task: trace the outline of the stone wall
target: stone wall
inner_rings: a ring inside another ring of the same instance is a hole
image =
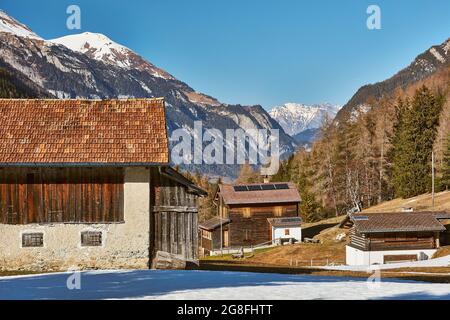
[[[149,258],[149,216],[150,196],[149,181],[150,177],[149,170],[144,168],[125,168],[124,198],[124,223],[110,224],[59,224],[41,225],[37,224],[21,225],[6,225],[0,224],[0,270],[27,270],[38,271],[87,269],[148,268]],[[22,236],[23,232],[42,232],[44,236],[44,247],[22,248]],[[102,231],[102,247],[81,247],[81,235],[82,231]]]

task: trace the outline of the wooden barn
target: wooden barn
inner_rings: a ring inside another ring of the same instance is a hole
[[[442,237],[446,230],[445,226],[443,225],[444,221],[450,219],[450,214],[443,212],[395,212],[391,213],[360,213],[351,215],[348,219],[351,226],[350,233],[350,241],[346,248],[346,263],[349,265],[362,265],[381,264],[397,262],[424,260],[431,258],[440,246]]]
[[[296,187],[293,183],[262,183],[256,184],[219,185],[218,189],[214,197],[217,208],[217,216],[199,225],[201,237],[201,251],[206,255],[212,251],[224,248],[230,248],[243,247],[275,241],[278,237],[292,238],[301,242],[301,232],[299,232],[301,221],[299,213],[300,196]]]
[[[196,261],[198,251],[197,198],[206,193],[169,166],[169,154],[164,103],[162,99],[104,100],[13,100],[0,99],[0,206],[0,269],[51,270],[63,270],[69,268],[151,268],[157,251],[172,253],[189,261]]]

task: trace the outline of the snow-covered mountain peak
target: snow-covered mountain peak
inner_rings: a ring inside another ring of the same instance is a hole
[[[84,32],[84,33],[65,36],[48,41],[54,44],[62,45],[74,51],[85,54],[91,58],[108,64],[112,64],[127,69],[132,69],[147,70],[154,76],[165,79],[174,79],[171,75],[148,62],[143,59],[128,48],[113,41],[105,35],[100,33]]]
[[[333,105],[329,103],[310,105],[295,103],[290,102],[273,108],[269,113],[272,118],[277,121],[286,132],[292,136],[309,129],[319,128],[326,114],[332,120],[341,107],[338,105]]]
[[[30,38],[34,39],[43,40],[29,28],[25,25],[19,22],[10,16],[5,12],[1,10],[0,11],[0,32],[5,32],[13,34],[22,37]]]
[[[50,40],[50,42],[63,45],[68,48],[74,51],[89,55],[91,58],[108,63],[113,63],[123,67],[131,68],[130,62],[127,56],[131,51],[127,48],[113,41],[103,34],[98,33],[84,32],[84,33],[65,36],[56,39]]]
[[[61,44],[69,48],[74,51],[85,53],[91,50],[94,50],[102,52],[105,54],[111,54],[111,50],[122,51],[130,50],[125,47],[116,43],[109,38],[103,34],[99,33],[84,32],[84,33],[65,36],[55,39],[48,41],[55,43]],[[100,57],[100,54],[97,53],[97,56]]]

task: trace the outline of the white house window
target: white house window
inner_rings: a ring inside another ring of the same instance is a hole
[[[22,247],[43,247],[43,233],[23,233],[22,236]]]

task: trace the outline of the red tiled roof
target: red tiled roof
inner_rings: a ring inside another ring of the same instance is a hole
[[[14,99],[0,99],[0,165],[16,165],[39,164],[45,165],[60,164],[167,164],[169,160],[166,123],[163,99],[98,100],[36,100]]]
[[[291,203],[300,202],[301,200],[300,196],[295,184],[290,182],[288,183],[282,183],[288,185],[288,189],[274,190],[243,191],[235,191],[233,186],[240,186],[238,185],[227,185],[223,184],[219,186],[219,190],[218,194],[222,196],[226,205],[245,204],[279,203]],[[257,185],[272,185],[277,183],[258,183],[254,184],[245,184],[246,186]]]
[[[353,222],[356,229],[359,233],[395,232],[436,231],[445,231],[445,227],[437,220],[446,216],[450,217],[450,215],[440,212],[393,212],[391,213],[363,213],[353,214],[351,217],[351,221]]]

